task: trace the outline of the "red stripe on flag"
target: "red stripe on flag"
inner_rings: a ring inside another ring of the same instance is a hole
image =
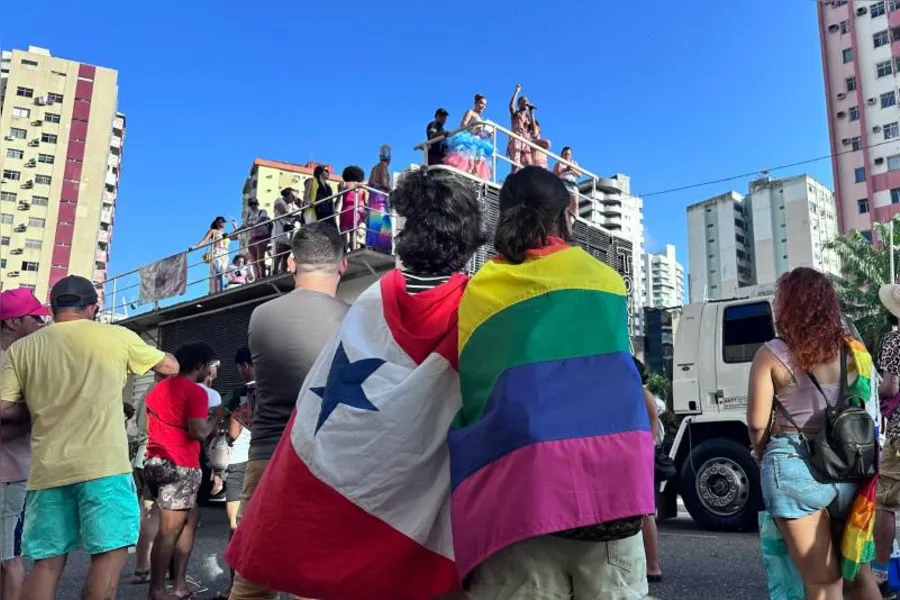
[[[454,369],[458,368],[458,353],[457,312],[468,278],[461,274],[454,274],[449,281],[430,290],[413,295],[407,294],[405,279],[398,269],[383,276],[380,282],[384,317],[395,341],[416,364],[421,364],[431,353],[437,353],[449,361]]]
[[[313,475],[307,466],[296,454],[290,440],[293,423],[292,418],[225,554],[226,561],[246,579],[273,590],[323,600],[431,600],[434,596],[458,590],[459,582],[454,561],[429,550],[356,505]]]

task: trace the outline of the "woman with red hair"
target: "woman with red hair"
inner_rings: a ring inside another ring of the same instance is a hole
[[[849,332],[844,328],[836,293],[824,274],[801,266],[778,279],[774,306],[776,325],[780,337],[768,342],[756,353],[750,374],[747,419],[754,456],[760,459],[760,473],[764,503],[784,536],[791,557],[802,577],[808,598],[818,600],[841,600],[843,596],[839,548],[845,520],[857,491],[858,482],[819,482],[806,459],[808,454],[798,434],[812,434],[824,427],[826,407],[836,403],[840,397],[841,349]],[[882,598],[868,565],[850,585],[851,598]],[[776,399],[791,416],[793,423],[780,410],[774,410]],[[852,381],[857,375],[849,369],[856,363],[849,363],[848,374]]]

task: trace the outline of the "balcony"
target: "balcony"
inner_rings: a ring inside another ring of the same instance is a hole
[[[102,208],[101,211],[100,218],[101,222],[111,224],[113,220],[113,216],[114,212],[112,208]]]
[[[104,269],[94,269],[93,274],[92,281],[95,283],[99,283],[104,282],[107,278],[107,271]]]
[[[111,152],[108,156],[107,163],[108,167],[113,167],[118,168],[121,163],[121,157]]]
[[[111,206],[116,203],[117,196],[116,192],[112,192],[104,190],[102,194],[102,202]]]
[[[118,179],[115,173],[113,173],[111,169],[108,169],[106,175],[105,180],[105,184],[114,187],[118,184]]]
[[[113,130],[124,131],[125,121],[123,117],[118,117],[118,116],[114,118],[113,125]]]
[[[108,252],[105,250],[99,248],[95,250],[95,261],[106,263],[108,262]]]
[[[111,148],[113,148],[120,151],[122,147],[122,141],[121,137],[114,135],[111,138],[111,143],[110,141]]]
[[[98,241],[108,244],[111,236],[111,232],[101,229],[98,235]]]

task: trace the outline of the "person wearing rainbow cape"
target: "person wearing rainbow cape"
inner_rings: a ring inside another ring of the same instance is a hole
[[[462,406],[449,431],[452,533],[457,568],[471,599],[520,600],[537,598],[610,599],[640,598],[647,595],[646,563],[640,531],[642,516],[654,513],[654,445],[641,382],[630,352],[626,290],[622,277],[614,270],[566,241],[569,194],[563,182],[550,171],[531,165],[507,177],[500,193],[500,216],[493,243],[499,254],[472,277],[459,307],[459,369]]]
[[[789,554],[802,579],[807,598],[819,600],[842,600],[845,583],[852,599],[882,598],[868,563],[874,558],[875,477],[865,481],[820,481],[807,459],[809,454],[800,434],[814,434],[825,425],[827,407],[834,406],[843,394],[841,360],[845,355],[848,393],[864,401],[866,410],[878,421],[878,399],[872,360],[863,343],[854,337],[842,319],[837,294],[825,275],[811,268],[799,267],[779,277],[773,306],[779,337],[766,343],[754,356],[750,374],[747,415],[753,455],[760,460],[760,478],[764,503],[785,540]],[[776,399],[783,409],[774,411]]]

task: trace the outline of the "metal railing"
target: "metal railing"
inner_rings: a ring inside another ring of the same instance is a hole
[[[108,279],[97,285],[103,290],[106,304],[98,317],[107,322],[129,317],[129,310],[137,313],[212,294],[217,294],[248,283],[272,279],[286,274],[286,259],[290,252],[290,235],[302,225],[303,213],[325,203],[333,203],[335,224],[345,242],[347,251],[351,253],[363,250],[371,250],[392,256],[396,217],[390,211],[389,199],[390,192],[362,184],[356,184],[312,203],[302,202],[287,213],[249,225],[243,224],[230,232],[224,232],[223,238],[229,240],[228,251],[216,247],[221,241],[213,240],[187,249],[174,255],[185,254],[187,274],[183,293],[166,299],[149,302],[140,300],[141,271],[159,261],[136,268]],[[236,272],[235,258],[239,255],[245,258],[244,272],[255,275],[243,283],[229,284],[229,280],[240,279],[228,276]],[[364,212],[361,206],[344,207],[343,202],[351,193],[361,191],[368,195]],[[268,244],[260,260],[252,261],[249,246],[264,243]],[[370,206],[371,194],[382,194],[385,198],[386,211]],[[389,231],[368,229],[372,215],[380,215],[380,222],[390,227]],[[251,231],[270,226],[271,232],[264,236],[251,236]],[[390,237],[390,243],[369,243],[376,235],[382,238]],[[352,211],[352,226],[347,227],[345,213]],[[237,248],[232,248],[231,241],[238,241]],[[290,230],[283,231],[286,224]]]
[[[466,131],[474,132],[480,130],[489,134],[492,147],[490,158],[491,170],[489,181],[499,185],[503,179],[498,172],[498,161],[509,167],[508,171],[504,169],[504,175],[512,170],[524,166],[507,156],[506,150],[511,140],[522,144],[534,153],[539,153],[554,161],[581,175],[573,182],[566,182],[572,193],[577,199],[580,213],[582,206],[588,205],[592,210],[600,210],[597,194],[603,188],[608,189],[610,185],[602,182],[607,179],[594,174],[576,163],[568,160],[495,122],[488,120],[483,120],[446,132],[440,136],[426,140],[414,146],[414,150],[422,151],[424,159],[423,164],[429,164],[429,149],[435,144],[443,143],[459,133]],[[498,133],[506,137],[506,143],[498,146]],[[589,195],[584,191],[589,189]],[[623,191],[619,188],[619,194]]]

